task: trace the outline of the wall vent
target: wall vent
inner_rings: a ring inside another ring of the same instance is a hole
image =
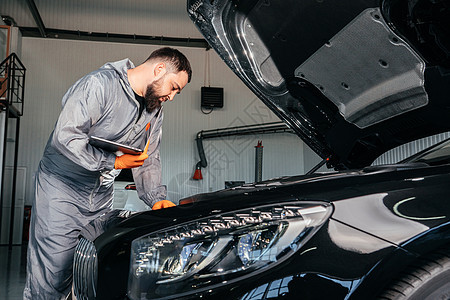
[[[222,108],[223,106],[223,88],[213,87],[201,87],[201,106],[207,108]]]

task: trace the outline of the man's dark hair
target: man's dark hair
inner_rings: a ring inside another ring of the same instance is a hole
[[[186,56],[176,49],[168,47],[164,47],[156,50],[149,56],[145,62],[156,59],[156,60],[160,60],[170,65],[169,68],[171,67],[175,69],[176,72],[185,71],[188,75],[188,84],[191,80],[192,72],[190,64]]]

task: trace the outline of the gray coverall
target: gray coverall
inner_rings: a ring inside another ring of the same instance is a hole
[[[107,64],[77,81],[65,94],[62,101],[63,108],[55,127],[49,139],[35,177],[35,197],[33,201],[29,243],[28,248],[27,276],[23,299],[59,299],[70,291],[74,250],[77,244],[79,231],[91,221],[112,210],[113,194],[113,181],[120,171],[114,169],[116,155],[91,146],[88,142],[89,136],[93,135],[143,149],[150,138],[148,157],[140,168],[133,168],[133,175],[140,198],[150,206],[166,197],[166,187],[161,184],[160,143],[163,114],[161,109],[149,113],[144,109],[139,119],[139,104],[128,81],[127,70],[134,67],[131,61],[125,60]]]

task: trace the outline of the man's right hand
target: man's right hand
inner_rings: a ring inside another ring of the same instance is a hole
[[[116,169],[124,169],[133,168],[141,166],[148,157],[147,153],[149,145],[149,140],[142,154],[137,155],[129,154],[124,154],[120,156],[116,156],[114,167]]]

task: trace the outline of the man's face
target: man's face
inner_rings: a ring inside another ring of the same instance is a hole
[[[147,104],[146,108],[148,112],[150,112],[161,107],[161,104],[167,100],[172,101],[175,96],[175,94],[179,94],[186,84],[188,80],[188,76],[186,72],[182,71],[177,73],[166,73],[160,78],[154,81],[148,85],[144,96]]]

